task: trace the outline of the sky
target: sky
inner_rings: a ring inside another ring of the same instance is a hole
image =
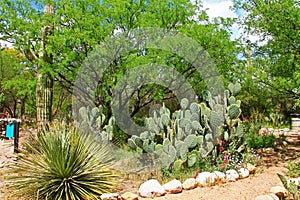
[[[212,19],[215,17],[229,17],[233,18],[238,17],[237,13],[229,8],[233,6],[233,4],[232,0],[203,0],[203,7],[207,9],[208,9],[207,12],[208,16]],[[235,26],[233,26],[232,30],[233,32],[232,39],[234,39],[238,37],[241,31],[239,31],[237,25]],[[8,45],[6,46],[10,46],[12,45],[3,41],[0,41],[1,45],[3,46]]]
[[[239,17],[235,10],[231,9],[232,6],[233,8],[233,1],[231,0],[204,0],[203,3],[203,7],[208,10],[206,11],[208,15],[212,20],[214,17],[235,18]],[[237,39],[240,35],[242,32],[242,30],[239,30],[237,23],[232,26],[232,33],[231,39]],[[256,38],[249,38],[250,40],[254,39],[253,40]]]
[[[233,2],[230,0],[204,0],[203,2],[203,6],[204,8],[208,8],[207,13],[211,18],[216,17],[238,17],[238,15],[232,10],[229,8],[233,6]]]

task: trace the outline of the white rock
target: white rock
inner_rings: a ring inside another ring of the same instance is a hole
[[[117,193],[107,193],[103,194],[100,196],[101,200],[121,200],[121,198],[119,194]]]
[[[239,171],[240,176],[241,178],[245,178],[249,177],[250,172],[249,171],[249,170],[244,168],[240,168]]]
[[[199,185],[198,184],[195,178],[188,178],[187,181],[186,179],[182,185],[183,189],[188,190],[190,190],[195,188]]]
[[[153,179],[152,179],[143,183],[139,188],[139,194],[141,197],[150,198],[161,196],[162,196],[166,193],[164,189],[157,180]]]
[[[267,128],[261,128],[259,131],[259,135],[270,135],[271,134],[271,130],[270,130]]]
[[[164,190],[168,193],[174,194],[182,192],[182,183],[178,180],[173,180],[163,185]]]
[[[246,168],[247,169],[248,169],[250,174],[254,174],[256,170],[256,167],[250,163],[247,163]]]
[[[209,182],[210,185],[214,185],[218,179],[217,175],[215,173],[211,173],[211,176]]]
[[[239,177],[239,175],[237,171],[232,169],[233,170],[227,170],[226,173],[226,180],[231,181],[236,181]]]
[[[276,195],[272,194],[267,194],[269,195],[262,195],[255,198],[255,200],[279,200],[279,199]]]
[[[196,180],[199,186],[204,186],[211,185],[215,184],[217,177],[214,173],[206,172],[201,172],[201,174],[200,172],[196,178]]]
[[[122,200],[138,200],[138,195],[135,194],[130,192],[127,192],[121,195]]]
[[[221,181],[225,181],[226,180],[226,176],[225,173],[218,171],[216,171],[212,172],[216,175],[217,179],[217,180]]]
[[[270,192],[277,195],[279,198],[283,198],[287,196],[288,192],[283,186],[273,186],[272,188],[271,186]]]

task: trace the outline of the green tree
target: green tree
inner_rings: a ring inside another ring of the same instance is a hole
[[[1,107],[6,109],[9,113],[11,117],[19,117],[24,119],[25,115],[25,105],[27,104],[29,105],[28,110],[32,109],[32,105],[30,99],[35,96],[34,92],[35,84],[35,76],[33,72],[26,68],[27,62],[23,55],[19,53],[15,49],[11,48],[5,48],[0,51],[0,97],[1,95],[0,103]]]
[[[230,40],[230,35],[225,28],[221,28],[221,24],[226,26],[226,20],[221,20],[217,23],[210,23],[208,18],[200,3],[192,4],[190,0],[177,0],[165,1],[123,0],[99,1],[93,0],[85,1],[75,0],[71,2],[64,0],[54,2],[53,7],[54,13],[49,15],[43,12],[45,6],[53,1],[37,1],[33,4],[25,0],[13,1],[3,0],[0,4],[0,27],[2,40],[13,41],[15,46],[22,52],[30,62],[32,69],[36,69],[38,74],[46,74],[71,93],[76,75],[84,60],[96,47],[117,32],[125,32],[136,28],[155,27],[170,30],[177,30],[193,38],[208,50],[220,71],[226,79],[230,79],[230,72],[237,61],[236,55],[238,51],[236,42]],[[200,94],[206,87],[200,75],[196,73],[191,65],[182,61],[179,56],[160,50],[142,49],[116,58],[105,73],[106,76],[99,81],[97,95],[95,99],[95,106],[102,105],[109,119],[111,112],[110,106],[113,87],[127,70],[141,64],[152,62],[171,66],[191,80],[192,85],[196,87],[196,92]],[[142,108],[156,101],[174,98],[166,88],[151,84],[138,89],[132,97],[131,106],[131,116],[135,115]],[[46,46],[44,40],[44,32],[47,27],[51,29],[51,34],[46,34]],[[195,20],[195,12],[199,12],[199,19]],[[39,97],[44,95],[36,95]]]
[[[250,55],[251,61],[250,66],[248,62],[248,72],[253,74],[247,79],[254,81],[259,90],[264,90],[263,95],[265,99],[270,99],[267,104],[271,102],[279,107],[283,111],[291,112],[293,109],[289,102],[295,103],[300,97],[300,48],[299,44],[300,38],[300,16],[299,1],[295,0],[283,0],[279,1],[261,0],[237,0],[235,3],[235,7],[244,13],[245,17],[240,22],[241,27],[245,29],[246,34],[245,40],[247,40],[247,34],[256,35],[260,40],[250,44],[251,51]]]

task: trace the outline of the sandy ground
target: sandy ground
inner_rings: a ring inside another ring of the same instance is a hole
[[[263,158],[257,173],[245,179],[239,180],[236,182],[225,183],[210,187],[198,188],[188,191],[183,191],[182,193],[174,195],[168,194],[162,197],[156,197],[155,200],[180,200],[184,199],[191,200],[215,200],[219,199],[226,200],[250,200],[260,195],[269,194],[270,188],[277,185],[282,185],[280,180],[277,175],[277,173],[286,173],[287,169],[284,167],[288,162],[290,160],[298,159],[296,153],[300,151],[300,133],[293,133],[286,136],[289,143],[287,149],[279,151],[275,151],[271,148],[261,152]],[[0,200],[7,199],[7,194],[5,194],[3,175],[3,170],[7,168],[15,159],[13,152],[13,139],[7,140],[2,138],[0,141]],[[129,187],[131,192],[137,193],[138,185],[127,186],[127,191]],[[139,198],[145,200],[147,198]]]

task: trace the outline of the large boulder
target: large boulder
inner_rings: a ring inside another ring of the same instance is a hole
[[[139,188],[139,194],[141,197],[150,198],[157,197],[165,195],[166,191],[165,190],[160,184],[157,180],[153,179],[152,179],[143,183]]]

